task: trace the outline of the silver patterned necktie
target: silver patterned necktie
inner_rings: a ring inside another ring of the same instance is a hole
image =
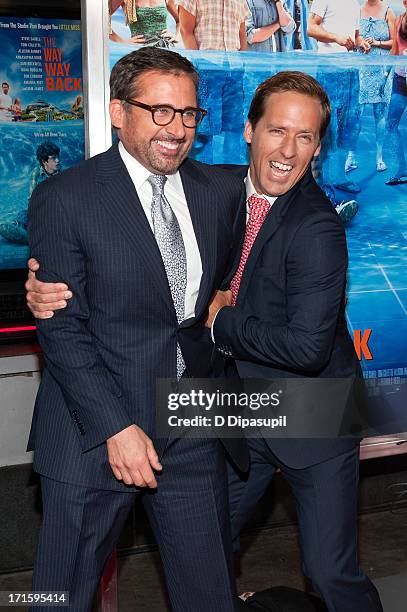
[[[187,266],[185,246],[179,224],[170,204],[164,194],[164,187],[167,177],[163,175],[150,175],[148,181],[152,187],[152,199],[151,210],[153,230],[161,255],[166,273],[173,301],[178,323],[182,322],[185,316],[185,296],[187,281]],[[180,379],[185,369],[185,364],[179,344],[177,342],[177,378]]]

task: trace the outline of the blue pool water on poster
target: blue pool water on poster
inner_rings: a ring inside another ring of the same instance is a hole
[[[36,150],[39,144],[49,139],[60,148],[60,166],[62,170],[74,165],[84,158],[84,133],[82,120],[73,120],[60,122],[6,123],[0,123],[0,223],[12,222],[20,212],[27,208],[31,179],[38,165]],[[28,246],[9,242],[0,236],[0,269],[11,269],[25,267],[28,254]]]

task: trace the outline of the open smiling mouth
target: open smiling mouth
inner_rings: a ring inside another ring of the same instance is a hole
[[[173,153],[178,151],[182,143],[182,142],[178,141],[156,140],[155,139],[155,143],[162,149],[164,149],[170,153]]]
[[[288,165],[280,162],[274,161],[270,161],[269,164],[272,169],[279,175],[281,176],[285,176],[289,174],[292,171],[293,167],[292,165]]]

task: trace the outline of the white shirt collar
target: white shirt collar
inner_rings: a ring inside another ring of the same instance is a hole
[[[119,152],[122,159],[138,193],[142,187],[147,183],[147,180],[152,173],[147,169],[135,158],[126,150],[122,142],[119,142]],[[178,170],[175,174],[167,175],[167,183],[177,191],[182,193],[182,185]]]
[[[250,172],[250,168],[247,175],[245,179],[246,191],[246,198],[247,200],[250,196],[255,195],[259,197],[264,198],[269,202],[271,206],[273,205],[277,198],[277,197],[264,194],[260,194],[256,191],[251,179]]]

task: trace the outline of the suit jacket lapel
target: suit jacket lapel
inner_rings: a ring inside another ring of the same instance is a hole
[[[310,168],[303,178],[289,191],[285,194],[277,198],[263,223],[254,243],[247,261],[244,270],[239,289],[237,304],[244,299],[247,290],[258,259],[264,246],[272,237],[278,229],[290,205],[294,205],[295,199],[299,191],[312,177]]]
[[[158,298],[162,298],[171,312],[176,316],[166,274],[159,249],[152,231],[141,204],[133,183],[122,160],[117,146],[114,146],[98,158],[97,181],[100,185],[100,201],[111,216],[112,222],[118,225],[124,237],[135,252],[135,256],[142,261],[148,276],[155,285],[157,290]]]
[[[215,218],[216,208],[211,205],[215,196],[205,175],[197,167],[187,160],[180,168],[180,173],[185,195],[189,210],[201,258],[203,272],[195,310],[195,318],[199,318],[206,308],[211,295],[212,283],[216,265],[217,223]],[[190,318],[189,322],[194,321]]]

